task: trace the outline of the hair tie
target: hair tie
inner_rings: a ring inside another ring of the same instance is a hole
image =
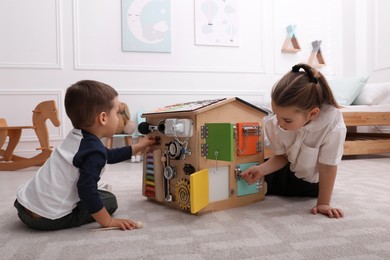
[[[310,79],[310,83],[311,82],[315,84],[319,83],[318,82],[318,79],[316,77],[312,76]]]
[[[296,73],[297,72],[299,72],[300,68],[300,66],[296,65],[295,64],[292,68],[292,71]]]
[[[317,78],[313,76],[311,71],[303,67],[303,68],[309,77],[309,81],[312,83],[316,84],[318,83],[318,79]],[[292,68],[292,72],[296,73],[300,71],[301,66],[297,65],[294,65]]]

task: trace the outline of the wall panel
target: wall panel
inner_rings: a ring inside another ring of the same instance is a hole
[[[322,40],[321,51],[326,63],[325,67],[320,68],[322,72],[329,75],[339,71],[342,67],[343,58],[342,53],[342,11],[341,13],[342,6],[340,1],[318,0],[319,1],[303,0],[292,1],[286,0],[273,1],[273,28],[275,73],[282,74],[291,69],[292,65],[302,62],[306,64],[313,48],[311,43],[316,40]],[[281,49],[287,35],[286,27],[290,25],[296,25],[296,35],[302,51],[295,53],[282,53]],[[287,15],[286,10],[290,10]]]
[[[47,120],[47,124],[50,140],[62,140],[64,137],[63,133],[64,133],[65,126],[63,123],[65,114],[62,108],[63,101],[63,97],[62,91],[58,90],[59,91],[35,90],[34,91],[28,90],[20,90],[16,91],[12,90],[0,90],[0,117],[6,119],[9,126],[32,126],[32,110],[41,102],[47,100],[55,100],[56,102],[59,113],[59,117],[61,121],[61,126],[57,128],[53,126],[51,122]],[[36,142],[38,140],[33,129],[26,129],[22,131],[22,135],[20,141],[22,143],[26,141],[32,141]]]
[[[42,0],[36,1],[20,0],[6,1],[2,1],[0,9],[0,33],[1,37],[0,46],[0,68],[19,68],[60,69],[62,65],[61,34],[61,8],[59,0]]]
[[[196,46],[194,38],[194,14],[193,1],[175,1],[171,3],[172,45],[171,53],[121,52],[121,8],[120,1],[98,0],[74,0],[73,10],[74,14],[74,31],[75,65],[76,69],[89,70],[118,70],[141,71],[164,71],[209,72],[264,73],[264,69],[262,33],[262,1],[254,0],[239,1],[240,23],[240,47]]]
[[[135,120],[137,111],[152,111],[158,108],[178,103],[182,103],[192,101],[196,101],[210,99],[215,99],[237,97],[256,105],[264,104],[265,98],[265,92],[230,91],[223,91],[225,92],[217,91],[163,91],[159,90],[149,91],[141,91],[143,90],[134,91],[118,90],[119,95],[119,99],[127,104],[131,112],[132,120]]]
[[[373,70],[376,71],[387,69],[390,69],[390,47],[389,26],[389,22],[383,22],[389,20],[388,15],[390,8],[390,1],[384,0],[374,0],[373,21]]]

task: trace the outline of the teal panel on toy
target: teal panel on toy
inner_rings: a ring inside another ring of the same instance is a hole
[[[204,125],[207,127],[207,132],[206,143],[208,146],[208,153],[206,157],[207,159],[214,160],[229,161],[233,161],[234,151],[234,144],[233,133],[234,135],[233,125],[229,123],[208,123]]]
[[[259,183],[257,182],[251,185],[247,185],[249,184],[245,181],[246,180],[241,179],[237,180],[237,196],[244,196],[257,193],[260,191],[259,187]],[[236,165],[236,174],[239,173],[243,172],[252,166],[256,165],[260,165],[259,164],[258,162],[251,162],[249,163],[245,163]]]

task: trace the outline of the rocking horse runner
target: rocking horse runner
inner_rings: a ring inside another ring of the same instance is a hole
[[[51,100],[39,103],[33,111],[32,121],[34,126],[7,126],[5,119],[0,119],[0,148],[2,147],[5,142],[7,135],[9,139],[5,150],[1,149],[0,150],[0,170],[5,171],[9,171],[16,170],[33,166],[40,166],[45,162],[52,152],[52,147],[50,147],[48,129],[47,130],[46,120],[49,119],[57,128],[60,124],[60,121],[58,117],[58,113],[55,101]],[[23,129],[34,129],[40,143],[41,148],[36,148],[42,152],[30,158],[27,158],[15,155],[13,152],[20,139],[21,135]]]

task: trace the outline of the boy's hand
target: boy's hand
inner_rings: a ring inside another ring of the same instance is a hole
[[[141,146],[141,147],[145,149],[146,148],[152,146],[156,144],[156,138],[149,136],[145,136],[141,138],[139,138],[138,142]]]
[[[334,208],[333,208],[328,205],[317,205],[311,209],[311,213],[315,215],[318,213],[328,216],[330,218],[342,218],[344,217],[344,213],[342,209]]]
[[[121,219],[113,218],[108,226],[109,227],[117,227],[125,231],[126,230],[131,230],[137,227],[136,223],[130,220],[126,219]]]
[[[142,222],[132,222],[134,221],[128,219],[124,219],[112,218],[107,211],[105,207],[104,206],[101,210],[95,213],[91,214],[91,216],[103,227],[93,230],[110,230],[114,229],[131,230],[135,228],[142,228],[143,225]]]
[[[241,172],[241,177],[250,185],[254,183],[262,177],[259,166],[253,166],[251,167],[242,173]]]
[[[150,147],[152,147],[157,144],[156,143],[157,138],[149,136],[145,135],[147,136],[139,137],[137,143],[132,145],[133,150],[133,154],[137,154],[138,152],[142,152],[146,149]]]

